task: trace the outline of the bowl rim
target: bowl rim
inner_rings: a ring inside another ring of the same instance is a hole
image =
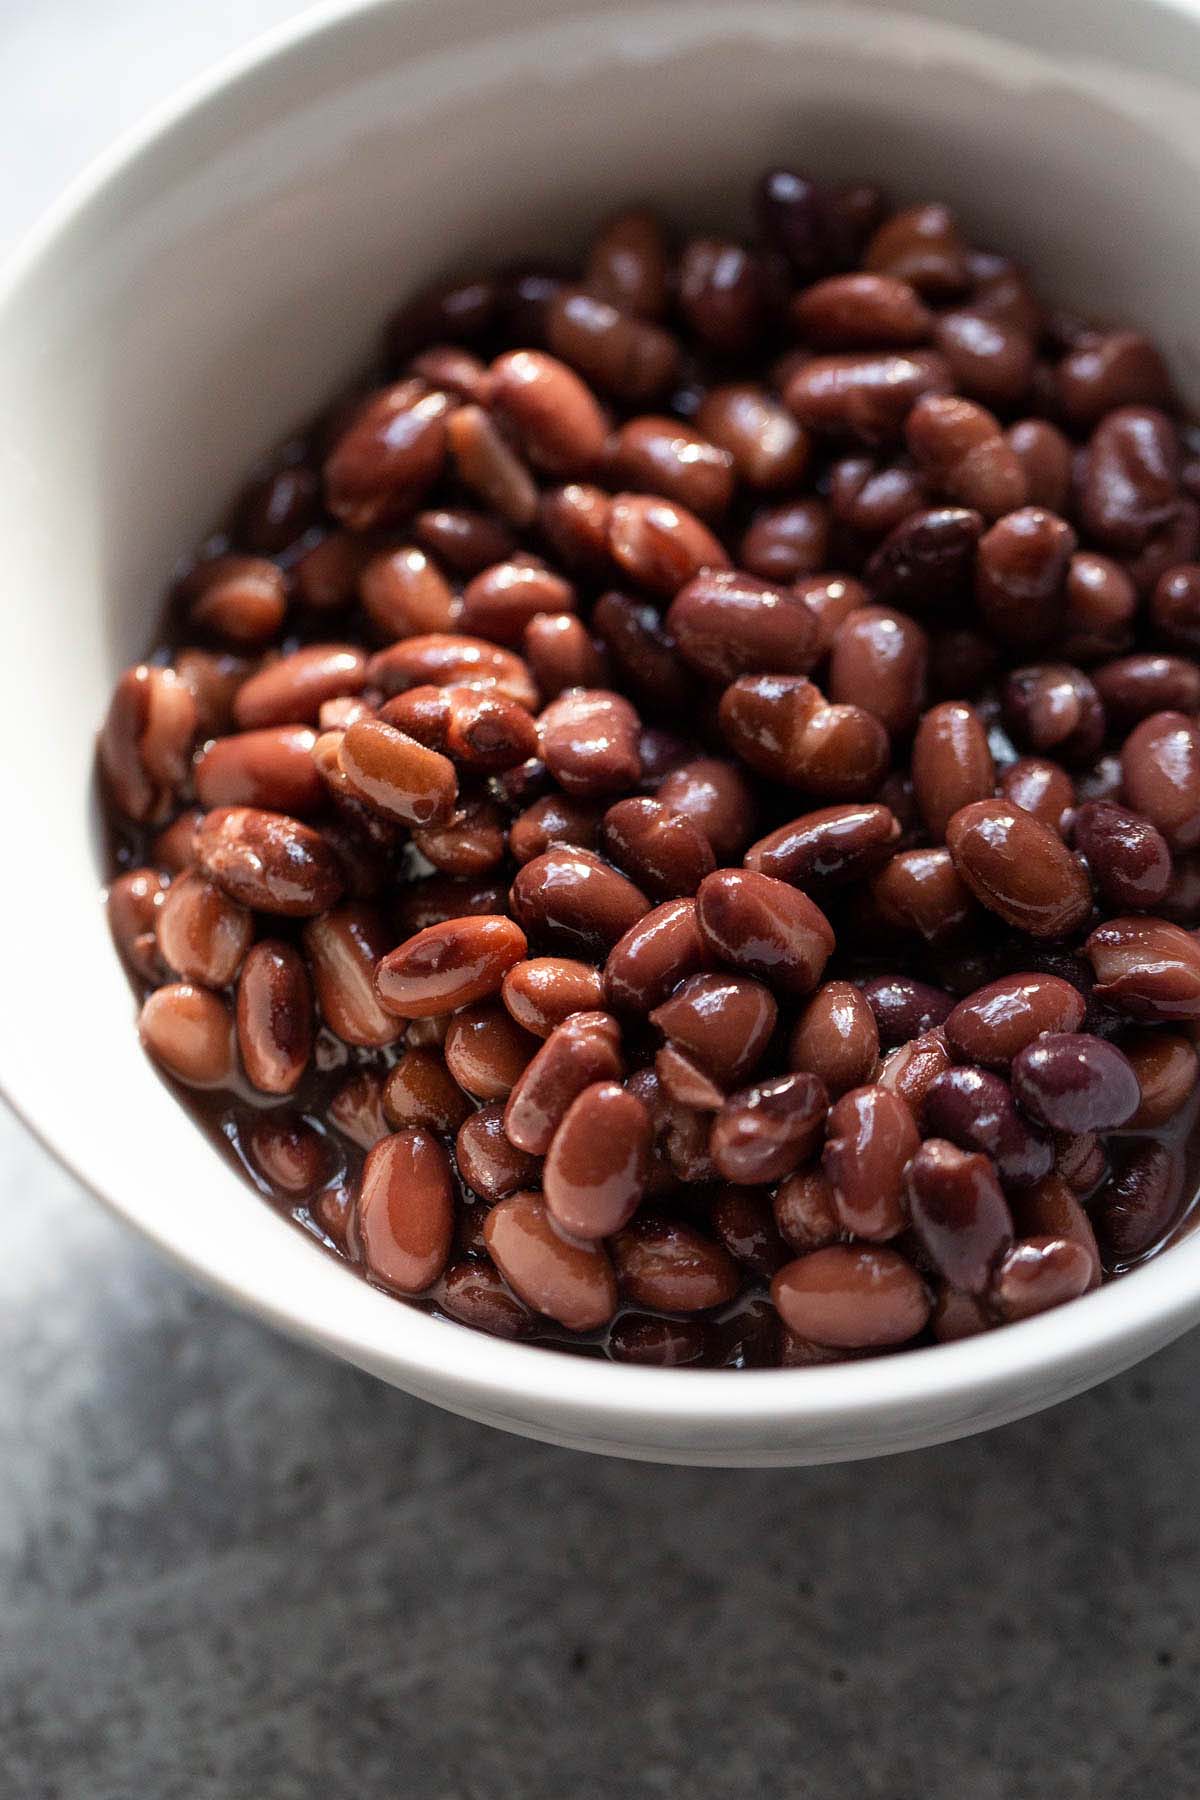
[[[88,1190],[204,1285],[280,1328],[435,1399],[443,1398],[524,1428],[563,1410],[577,1431],[612,1428],[615,1447],[625,1448],[623,1429],[657,1427],[698,1443],[736,1428],[738,1442],[766,1441],[772,1425],[784,1447],[797,1426],[842,1420],[850,1432],[903,1411],[912,1419],[931,1406],[960,1422],[935,1426],[939,1438],[988,1423],[988,1403],[1004,1392],[1006,1419],[1043,1405],[1039,1376],[1078,1391],[1184,1330],[1200,1310],[1200,1230],[1119,1280],[1052,1312],[969,1339],[825,1366],[790,1370],[691,1370],[652,1368],[499,1340],[423,1313],[367,1286],[376,1304],[341,1310],[350,1318],[331,1322],[287,1301],[253,1266],[239,1268],[229,1255],[190,1253],[116,1187],[95,1177],[77,1147],[58,1141],[36,1101],[36,1075],[25,1081],[19,1059],[5,1056],[0,1093],[42,1146]],[[0,315],[13,305],[43,258],[131,169],[152,157],[192,120],[218,111],[234,94],[348,26],[389,13],[433,12],[434,0],[322,0],[302,13],[271,25],[191,78],[128,127],[85,165],[0,262]],[[1134,0],[1141,11],[1173,16],[1200,36],[1197,0]],[[979,21],[936,0],[903,0],[891,10],[971,26]],[[456,41],[454,18],[469,9],[437,0],[449,43]],[[1020,41],[1034,48],[1040,19],[1030,15],[1019,25]],[[880,0],[847,0],[857,10],[880,10]],[[1098,13],[1119,11],[1129,0],[1105,0]],[[363,1292],[361,1279],[343,1265],[341,1272]],[[1087,39],[1094,49],[1096,17],[1092,16]],[[574,1],[563,13],[589,10]],[[1011,1398],[1025,1382],[1024,1399]]]

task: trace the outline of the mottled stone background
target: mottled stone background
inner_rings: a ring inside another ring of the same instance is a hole
[[[0,1260],[0,1800],[556,1800],[694,1796],[722,1800],[1194,1800],[1199,1790],[1200,1335],[1070,1406],[983,1438],[898,1460],[805,1472],[710,1472],[618,1464],[530,1445],[448,1417],[282,1341],[196,1292],[105,1216],[0,1113],[4,1253]],[[0,0],[0,244],[12,237],[91,150],[175,83],[256,28],[295,9],[288,3],[44,0],[36,10]]]

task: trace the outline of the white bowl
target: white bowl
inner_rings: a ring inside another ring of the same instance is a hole
[[[883,178],[902,196],[950,198],[980,240],[1015,249],[1061,299],[1147,324],[1198,397],[1200,103],[1182,81],[1200,72],[1200,25],[1192,10],[1152,0],[1082,6],[925,0],[901,15],[867,3],[637,6],[632,0],[581,0],[548,9],[536,0],[408,0],[402,5],[332,5],[277,31],[159,112],[75,186],[24,248],[0,288],[0,544],[7,573],[0,658],[0,735],[5,841],[3,1087],[27,1123],[79,1178],[180,1263],[234,1301],[416,1394],[477,1419],[556,1443],[634,1457],[709,1464],[797,1464],[901,1451],[1006,1421],[1076,1393],[1165,1344],[1200,1316],[1200,1236],[1193,1235],[1127,1279],[1051,1314],[971,1341],[811,1371],[703,1372],[647,1370],[504,1343],[425,1316],[369,1288],[259,1201],[193,1126],[144,1057],[101,907],[91,776],[93,737],[116,672],[149,645],[165,574],[210,525],[241,471],[358,366],[393,302],[435,272],[582,239],[590,220],[619,197],[650,195],[689,221],[737,222],[756,171],[770,161]]]

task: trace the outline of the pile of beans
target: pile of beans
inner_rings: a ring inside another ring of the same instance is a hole
[[[483,1331],[674,1366],[802,1366],[969,1335],[1055,1307],[1141,1260],[1177,1231],[1192,1189],[1200,950],[1200,430],[1182,416],[1160,353],[1146,337],[1048,308],[1013,261],[973,246],[942,204],[890,208],[874,186],[827,187],[778,169],[760,182],[756,242],[696,237],[673,247],[656,217],[634,209],[603,223],[580,266],[514,266],[427,290],[392,318],[378,369],[254,475],[226,525],[173,585],[162,645],[119,679],[98,747],[113,840],[112,932],[140,991],[142,1041],[260,1190],[384,1289]]]

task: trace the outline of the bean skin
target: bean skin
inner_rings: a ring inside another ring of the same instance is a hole
[[[448,1156],[436,1138],[420,1130],[404,1130],[382,1139],[368,1152],[362,1174],[357,1205],[358,1234],[368,1275],[381,1285],[399,1294],[418,1294],[429,1289],[446,1268],[452,1245],[454,1209],[453,1178]]]
[[[650,1115],[641,1099],[614,1083],[596,1083],[582,1091],[568,1109],[549,1147],[544,1172],[545,1203],[552,1219],[569,1237],[586,1241],[609,1237],[624,1228],[636,1211],[644,1193],[648,1174],[653,1131]]]
[[[973,992],[954,1007],[943,1024],[948,1043],[960,1059],[1004,1071],[1022,1050],[1044,1032],[1072,1033],[1082,1025],[1085,1011],[1085,998],[1069,983],[1056,976],[1030,973],[1006,976]]]
[[[737,571],[719,569],[698,574],[677,593],[667,614],[667,627],[686,662],[704,676],[726,683],[745,673],[805,673],[817,659],[817,622],[802,597]]]
[[[599,688],[604,686],[605,665],[602,654],[583,623],[571,613],[540,613],[530,620],[523,634],[523,650],[541,692],[548,702],[570,688]]]
[[[141,868],[118,875],[110,885],[106,903],[109,924],[115,944],[131,970],[140,978],[153,983],[160,977],[161,968],[156,935],[157,916],[169,887],[168,876],[154,869]]]
[[[815,880],[837,885],[861,878],[885,861],[901,836],[900,823],[887,806],[865,802],[822,808],[800,816],[751,845],[743,860],[747,869],[801,886]]]
[[[1014,1104],[1013,1090],[997,1073],[969,1066],[949,1069],[935,1077],[926,1090],[921,1113],[922,1128],[927,1136],[948,1140],[961,1149],[985,1153],[1006,1189],[1032,1186],[1050,1172],[1054,1153],[1048,1137],[1024,1120]],[[1032,1116],[1047,1124],[1053,1122],[1028,1108]]]
[[[1084,870],[1056,836],[1031,815],[1002,801],[980,801],[959,809],[946,826],[947,843],[959,873],[980,903],[1020,930],[1036,937],[1061,937],[1078,928],[1091,910],[1091,892]]]
[[[862,984],[861,994],[873,1014],[881,1043],[889,1047],[903,1043],[941,1025],[953,1006],[952,998],[942,990],[910,977],[873,977]]]
[[[892,1049],[880,1063],[875,1083],[894,1094],[905,1103],[915,1120],[921,1116],[925,1098],[933,1081],[952,1065],[942,1028],[937,1028],[908,1040]]]
[[[801,1254],[836,1243],[843,1234],[834,1199],[832,1184],[817,1164],[788,1176],[775,1190],[772,1199],[772,1211],[778,1232],[789,1249]]]
[[[621,1297],[635,1305],[663,1311],[689,1313],[708,1310],[732,1300],[742,1284],[736,1264],[722,1247],[685,1224],[641,1215],[612,1241],[611,1245]]]
[[[196,760],[193,775],[197,798],[206,810],[220,805],[246,805],[296,815],[311,813],[319,807],[325,791],[311,754],[317,737],[311,729],[301,726],[285,726],[245,732],[212,741]]]
[[[1096,974],[1096,997],[1107,1006],[1132,1019],[1150,1022],[1200,1018],[1200,945],[1194,935],[1166,921],[1142,915],[1112,919],[1096,929],[1083,947]]]
[[[526,956],[526,936],[511,919],[501,916],[479,915],[453,918],[424,928],[380,959],[375,972],[375,991],[384,1010],[401,1018],[419,1019],[451,1011],[497,994],[507,970]]]
[[[1012,1217],[990,1158],[976,1151],[966,1151],[935,1136],[925,1141],[909,1164],[905,1176],[910,1218],[921,1244],[940,1274],[956,1289],[976,1296],[987,1290],[992,1269],[1014,1239]]]
[[[1160,1239],[1174,1219],[1183,1190],[1183,1164],[1178,1154],[1164,1145],[1136,1139],[1115,1152],[1112,1176],[1090,1203],[1090,1212],[1103,1258],[1107,1265],[1121,1264],[1146,1254]]]
[[[1086,857],[1092,878],[1106,901],[1118,910],[1153,909],[1167,894],[1172,874],[1171,852],[1160,832],[1143,816],[1107,802],[1089,802],[1077,810],[1072,828],[1075,847]]]
[[[446,453],[445,414],[448,404],[445,395],[424,391],[424,382],[403,382],[377,392],[359,407],[331,451],[324,468],[326,504],[340,522],[357,532],[401,518],[418,506],[442,469]]]
[[[690,819],[707,838],[719,866],[736,860],[753,833],[757,805],[754,793],[744,774],[735,764],[715,758],[700,758],[686,762],[666,775],[656,790],[656,798],[671,810]]]
[[[560,844],[522,866],[513,883],[509,900],[517,920],[529,934],[569,950],[608,951],[651,907],[644,893],[616,869],[591,853]]]
[[[875,1084],[847,1092],[829,1111],[822,1168],[831,1185],[834,1208],[842,1227],[856,1236],[878,1241],[894,1237],[904,1228],[903,1170],[920,1142],[911,1110],[895,1094]]]
[[[815,986],[834,947],[834,934],[824,914],[803,894],[776,879],[744,870],[720,870],[705,878],[696,894],[697,920],[703,941],[716,959],[764,980],[790,994],[805,994]]]
[[[887,1248],[833,1245],[813,1252],[786,1265],[773,1279],[770,1295],[786,1326],[795,1333],[832,1349],[850,1350],[887,1347],[907,1342],[921,1332],[929,1317],[932,1302],[917,1272],[900,1254]]]
[[[718,538],[688,509],[652,494],[622,493],[615,496],[609,515],[608,548],[619,567],[634,583],[657,595],[672,597],[702,570],[728,568],[729,559]]]
[[[1012,1065],[1013,1091],[1027,1113],[1043,1124],[1065,1132],[1111,1131],[1129,1122],[1137,1110],[1141,1097],[1137,1076],[1118,1047],[1088,1033],[1064,1034],[1046,1033],[1020,1051]]]
[[[585,797],[621,793],[636,785],[641,775],[638,714],[626,699],[607,690],[575,689],[564,693],[544,710],[538,722],[541,755],[557,782],[570,796]]]
[[[607,1323],[617,1310],[617,1282],[608,1256],[602,1245],[569,1242],[556,1232],[542,1196],[529,1191],[519,1191],[499,1201],[490,1212],[484,1229],[488,1252],[509,1285],[528,1306],[575,1332],[591,1331]]]
[[[538,692],[527,664],[513,652],[480,639],[449,632],[435,632],[404,639],[376,653],[367,663],[366,676],[368,684],[388,697],[422,685],[446,686],[461,683],[489,688],[530,711],[538,705]]]

